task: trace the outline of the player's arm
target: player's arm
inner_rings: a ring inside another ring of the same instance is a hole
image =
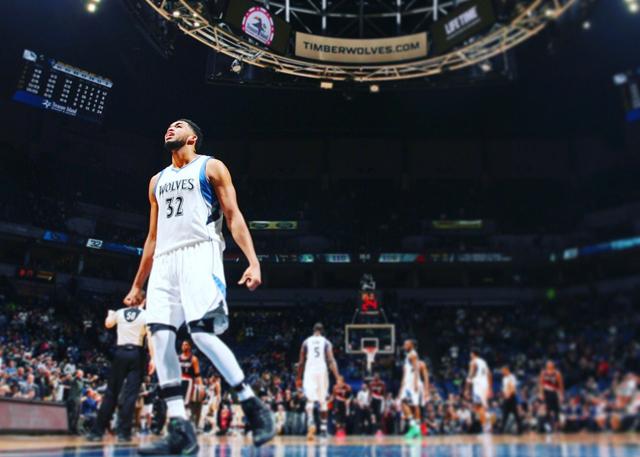
[[[493,396],[493,378],[492,371],[489,369],[487,369],[487,374],[488,390],[488,394],[487,392],[488,398],[492,398]]]
[[[544,388],[543,377],[544,371],[541,371],[539,377],[538,388],[539,386],[539,397],[540,399],[544,399]]]
[[[195,383],[198,385],[202,385],[203,383],[200,370],[199,361],[197,357],[196,356],[192,356],[192,364],[194,372]]]
[[[156,244],[158,211],[158,205],[154,193],[155,186],[159,178],[159,173],[150,180],[148,194],[150,204],[150,212],[149,227],[147,237],[145,241],[142,255],[137,273],[135,277],[130,291],[122,302],[128,306],[135,306],[141,304],[144,298],[142,291],[145,283],[151,272]]]
[[[243,274],[238,284],[245,284],[249,290],[255,290],[261,283],[261,276],[260,265],[255,250],[250,232],[243,215],[238,206],[236,192],[232,182],[231,176],[226,166],[220,160],[209,160],[206,167],[207,177],[212,184],[217,197],[227,222],[227,226],[233,238],[242,251],[249,262],[249,266]]]
[[[117,311],[109,310],[107,316],[105,320],[105,326],[108,330],[109,329],[113,328],[117,323]]]
[[[468,389],[468,394],[470,397],[471,393],[472,385],[472,381],[476,373],[476,369],[477,369],[476,365],[475,365],[472,360],[469,365],[469,370],[468,376],[466,380],[466,389]]]
[[[152,339],[150,335],[147,328],[147,336],[146,338],[148,351],[150,358],[149,364],[148,367],[148,373],[151,377],[155,371],[154,354],[154,347],[152,343]]]
[[[429,375],[428,369],[426,363],[424,363],[424,362],[420,364],[420,373],[422,377],[424,386],[424,395],[425,401],[429,399],[430,386]]]
[[[297,369],[296,386],[299,390],[302,386],[302,382],[303,372],[306,361],[306,344],[303,343],[300,350],[299,360]]]
[[[332,348],[332,346],[329,342],[326,347],[326,357],[327,363],[333,375],[335,380],[337,380],[339,376],[339,373],[337,363],[334,356]]]
[[[557,379],[558,387],[559,401],[562,403],[564,399],[564,383],[562,375],[558,370],[557,373]]]
[[[416,354],[415,353],[410,356],[410,362],[412,366],[413,371],[416,375],[412,376],[414,377],[414,391],[418,392],[419,381],[420,371],[418,359]]]

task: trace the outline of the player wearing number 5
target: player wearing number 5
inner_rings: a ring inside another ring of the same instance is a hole
[[[171,123],[164,137],[165,147],[171,154],[172,164],[151,179],[148,192],[151,206],[149,231],[138,271],[129,294],[124,299],[125,305],[134,305],[141,300],[141,290],[148,276],[147,321],[151,334],[154,360],[160,386],[160,395],[166,402],[169,419],[168,436],[162,440],[139,448],[139,453],[150,455],[180,454],[197,455],[198,445],[193,425],[187,421],[181,385],[181,370],[175,347],[177,329],[185,322],[194,343],[212,362],[238,396],[256,445],[263,444],[275,435],[275,424],[269,408],[256,398],[252,390],[245,382],[244,374],[232,352],[219,337],[229,327],[223,260],[224,240],[222,234],[223,215],[234,239],[247,258],[249,265],[239,282],[253,291],[261,284],[260,267],[246,222],[237,204],[235,191],[229,172],[223,163],[210,157],[198,154],[203,138],[200,128],[187,118]]]
[[[320,411],[320,432],[322,436],[326,436],[327,431],[329,384],[328,370],[329,368],[337,381],[339,376],[337,364],[333,355],[332,344],[323,336],[324,326],[320,323],[315,323],[313,330],[313,335],[307,338],[302,344],[298,366],[297,386],[302,388],[306,399],[307,433],[309,441],[315,438],[316,426],[314,418],[314,406],[318,402]]]

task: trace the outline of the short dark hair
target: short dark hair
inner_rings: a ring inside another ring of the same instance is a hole
[[[193,131],[197,138],[196,142],[195,147],[196,152],[199,152],[201,148],[204,141],[204,136],[201,128],[193,121],[185,118],[182,118],[177,121],[184,122],[188,124]]]
[[[319,323],[314,324],[313,330],[315,331],[313,332],[319,332],[323,333],[324,332],[324,328],[322,323],[318,322]]]
[[[471,353],[476,355],[479,356],[480,354],[480,349],[476,346],[472,346],[470,350]]]

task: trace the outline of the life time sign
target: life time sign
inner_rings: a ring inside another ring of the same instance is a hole
[[[440,54],[447,51],[471,37],[485,30],[495,23],[495,16],[491,0],[475,0],[466,3],[455,9],[442,19],[432,25],[431,30],[434,52]]]

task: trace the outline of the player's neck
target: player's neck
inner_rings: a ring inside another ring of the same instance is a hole
[[[185,166],[197,158],[197,155],[193,148],[185,146],[186,145],[176,150],[172,151],[172,163],[173,167],[177,168],[181,168]]]

